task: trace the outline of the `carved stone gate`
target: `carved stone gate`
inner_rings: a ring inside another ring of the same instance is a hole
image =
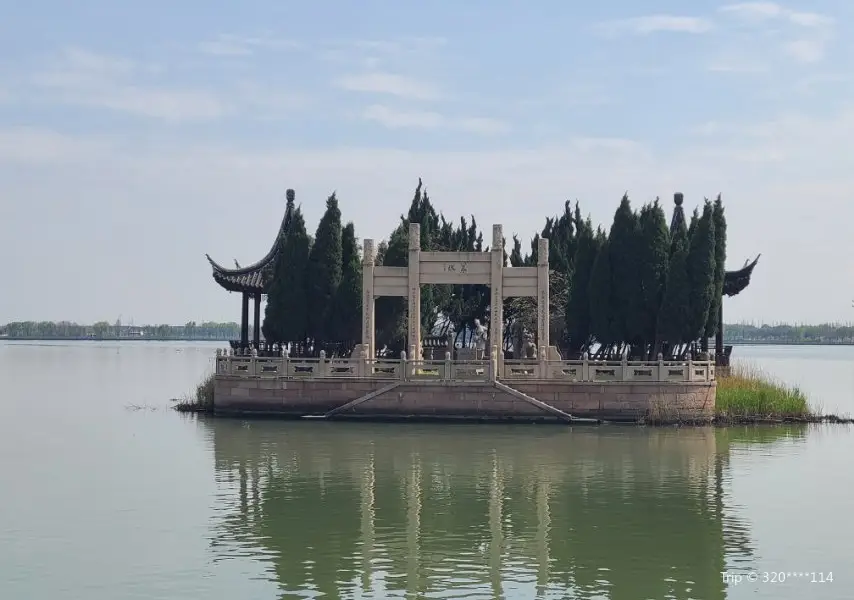
[[[375,266],[375,240],[365,238],[363,257],[363,284],[362,351],[366,357],[376,358],[375,335],[375,298],[385,296],[407,297],[408,311],[407,338],[408,356],[414,359],[421,359],[420,298],[420,285],[425,284],[479,284],[491,286],[491,316],[489,328],[489,346],[493,353],[497,353],[499,365],[503,362],[503,300],[510,297],[534,297],[537,301],[537,344],[540,357],[549,350],[549,298],[548,239],[540,238],[538,244],[538,263],[536,267],[503,267],[503,230],[501,225],[492,225],[492,244],[489,252],[429,252],[420,250],[420,223],[410,223],[408,267]]]

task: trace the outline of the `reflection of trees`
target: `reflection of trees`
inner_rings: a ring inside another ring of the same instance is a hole
[[[680,597],[724,598],[720,573],[725,567],[725,552],[748,557],[751,551],[746,528],[730,519],[724,524],[723,487],[729,444],[750,440],[755,433],[705,429],[669,430],[464,427],[255,422],[246,427],[235,421],[212,420],[218,481],[235,481],[235,493],[224,494],[230,513],[219,522],[216,545],[239,545],[268,560],[282,589],[291,593],[312,590],[334,597],[349,596],[358,587],[370,598],[390,594],[420,597],[426,592],[461,587],[496,597],[544,595],[548,591],[573,588],[583,597],[602,593],[613,599]]]

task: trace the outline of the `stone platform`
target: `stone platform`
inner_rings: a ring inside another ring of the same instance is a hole
[[[525,368],[524,361],[500,366],[507,378],[498,379],[485,360],[481,369],[469,362],[462,366],[448,361],[375,361],[373,366],[346,364],[360,361],[327,361],[225,356],[218,358],[218,372],[215,377],[214,413],[224,415],[333,418],[512,421],[573,421],[580,418],[611,421],[710,422],[714,413],[716,385],[713,366],[706,362],[681,365],[622,363],[608,364],[562,361],[557,365],[546,365],[533,361]]]

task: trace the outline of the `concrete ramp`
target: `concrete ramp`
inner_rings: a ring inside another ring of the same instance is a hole
[[[325,413],[321,418],[328,418],[345,411],[347,411],[359,405],[396,388],[400,386],[403,382],[399,381],[395,381],[377,390],[371,392],[335,408]]]
[[[496,388],[508,394],[525,401],[569,423],[600,423],[597,419],[575,417],[545,402],[539,400],[507,385],[499,381],[495,381],[494,384]]]

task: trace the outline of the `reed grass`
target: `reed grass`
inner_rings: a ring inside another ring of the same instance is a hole
[[[214,404],[214,374],[209,372],[196,387],[194,391],[185,395],[181,398],[174,400],[174,409],[180,412],[212,412]]]
[[[729,376],[717,378],[716,403],[716,416],[722,420],[816,420],[820,418],[819,413],[811,408],[804,392],[796,386],[789,385],[769,375],[753,364],[737,363],[732,366]]]

